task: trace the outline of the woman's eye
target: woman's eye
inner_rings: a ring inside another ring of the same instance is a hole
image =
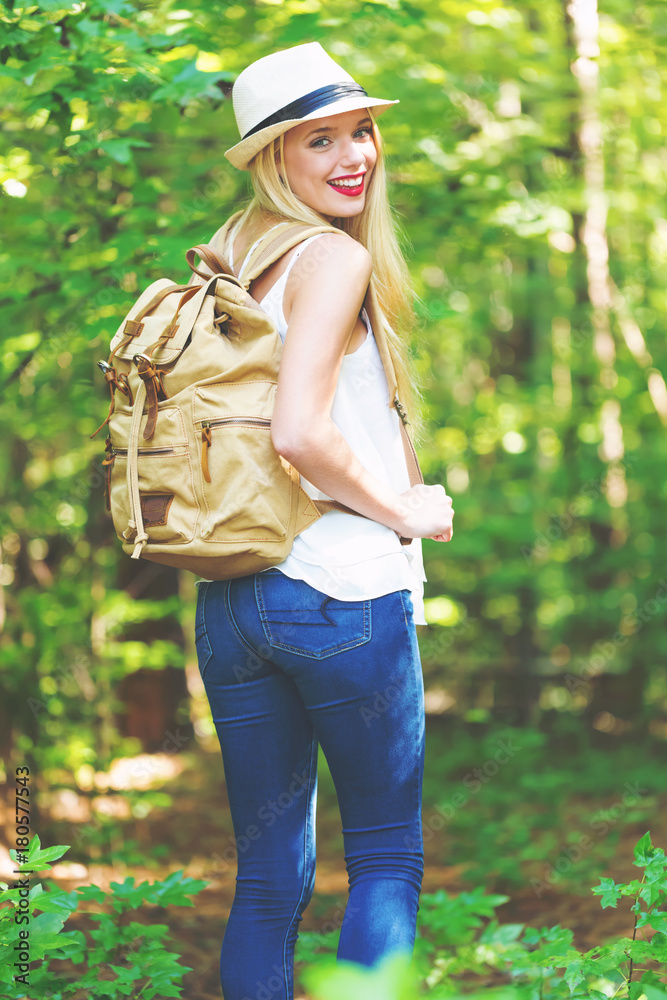
[[[317,144],[321,143],[319,142],[328,141],[325,137],[321,137],[312,143],[311,144],[311,148],[323,148]],[[361,133],[366,133],[370,135],[372,131],[370,127],[362,127],[355,132],[355,136]]]

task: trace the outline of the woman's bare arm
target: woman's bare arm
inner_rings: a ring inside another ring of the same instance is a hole
[[[334,499],[404,535],[418,535],[418,526],[414,521],[415,506],[422,506],[429,490],[446,491],[441,487],[426,487],[421,495],[411,493],[412,505],[365,469],[330,416],[337,381],[347,345],[363,302],[372,271],[372,258],[366,249],[346,234],[326,234],[305,249],[292,270],[295,286],[290,317],[281,362],[271,433],[274,446],[308,481]],[[427,530],[434,535],[445,530],[441,500],[433,530]]]

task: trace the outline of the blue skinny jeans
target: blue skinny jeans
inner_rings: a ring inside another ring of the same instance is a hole
[[[423,845],[421,815],[425,728],[422,672],[410,593],[407,589],[362,601],[339,600],[274,569],[230,580],[199,584],[196,620],[197,659],[220,743],[237,853],[236,891],[221,947],[220,974],[224,1000],[293,1000],[294,952],[300,920],[313,894],[316,862],[315,833],[318,745],[322,747],[335,785],[341,817],[349,889],[336,958],[370,967],[393,951],[413,952],[423,872]]]

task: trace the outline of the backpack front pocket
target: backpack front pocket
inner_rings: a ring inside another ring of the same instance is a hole
[[[219,542],[282,542],[287,538],[294,494],[292,480],[271,440],[271,418],[276,383],[259,381],[209,385],[200,388],[195,392],[194,409],[195,436],[200,443],[200,469],[202,490],[206,508],[201,527],[201,536],[204,541]]]
[[[192,468],[189,455],[185,427],[181,410],[172,406],[159,411],[155,433],[148,442],[140,435],[137,461],[139,492],[144,529],[150,541],[171,543],[186,542],[193,539],[199,511],[194,489]],[[111,426],[111,439],[110,506],[114,525],[120,536],[128,525],[131,515],[127,483],[128,439],[131,420],[131,412],[121,412],[114,415]]]

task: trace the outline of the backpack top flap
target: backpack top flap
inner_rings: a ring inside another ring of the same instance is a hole
[[[167,279],[161,279],[151,284],[139,297],[119,327],[111,343],[111,353],[117,358],[130,361],[139,353],[155,354],[154,360],[161,365],[169,364],[177,359],[184,347],[196,321],[206,296],[216,282],[224,286],[225,296],[233,303],[241,305],[246,297],[245,290],[234,276],[229,274],[218,274],[198,286],[181,286]]]

